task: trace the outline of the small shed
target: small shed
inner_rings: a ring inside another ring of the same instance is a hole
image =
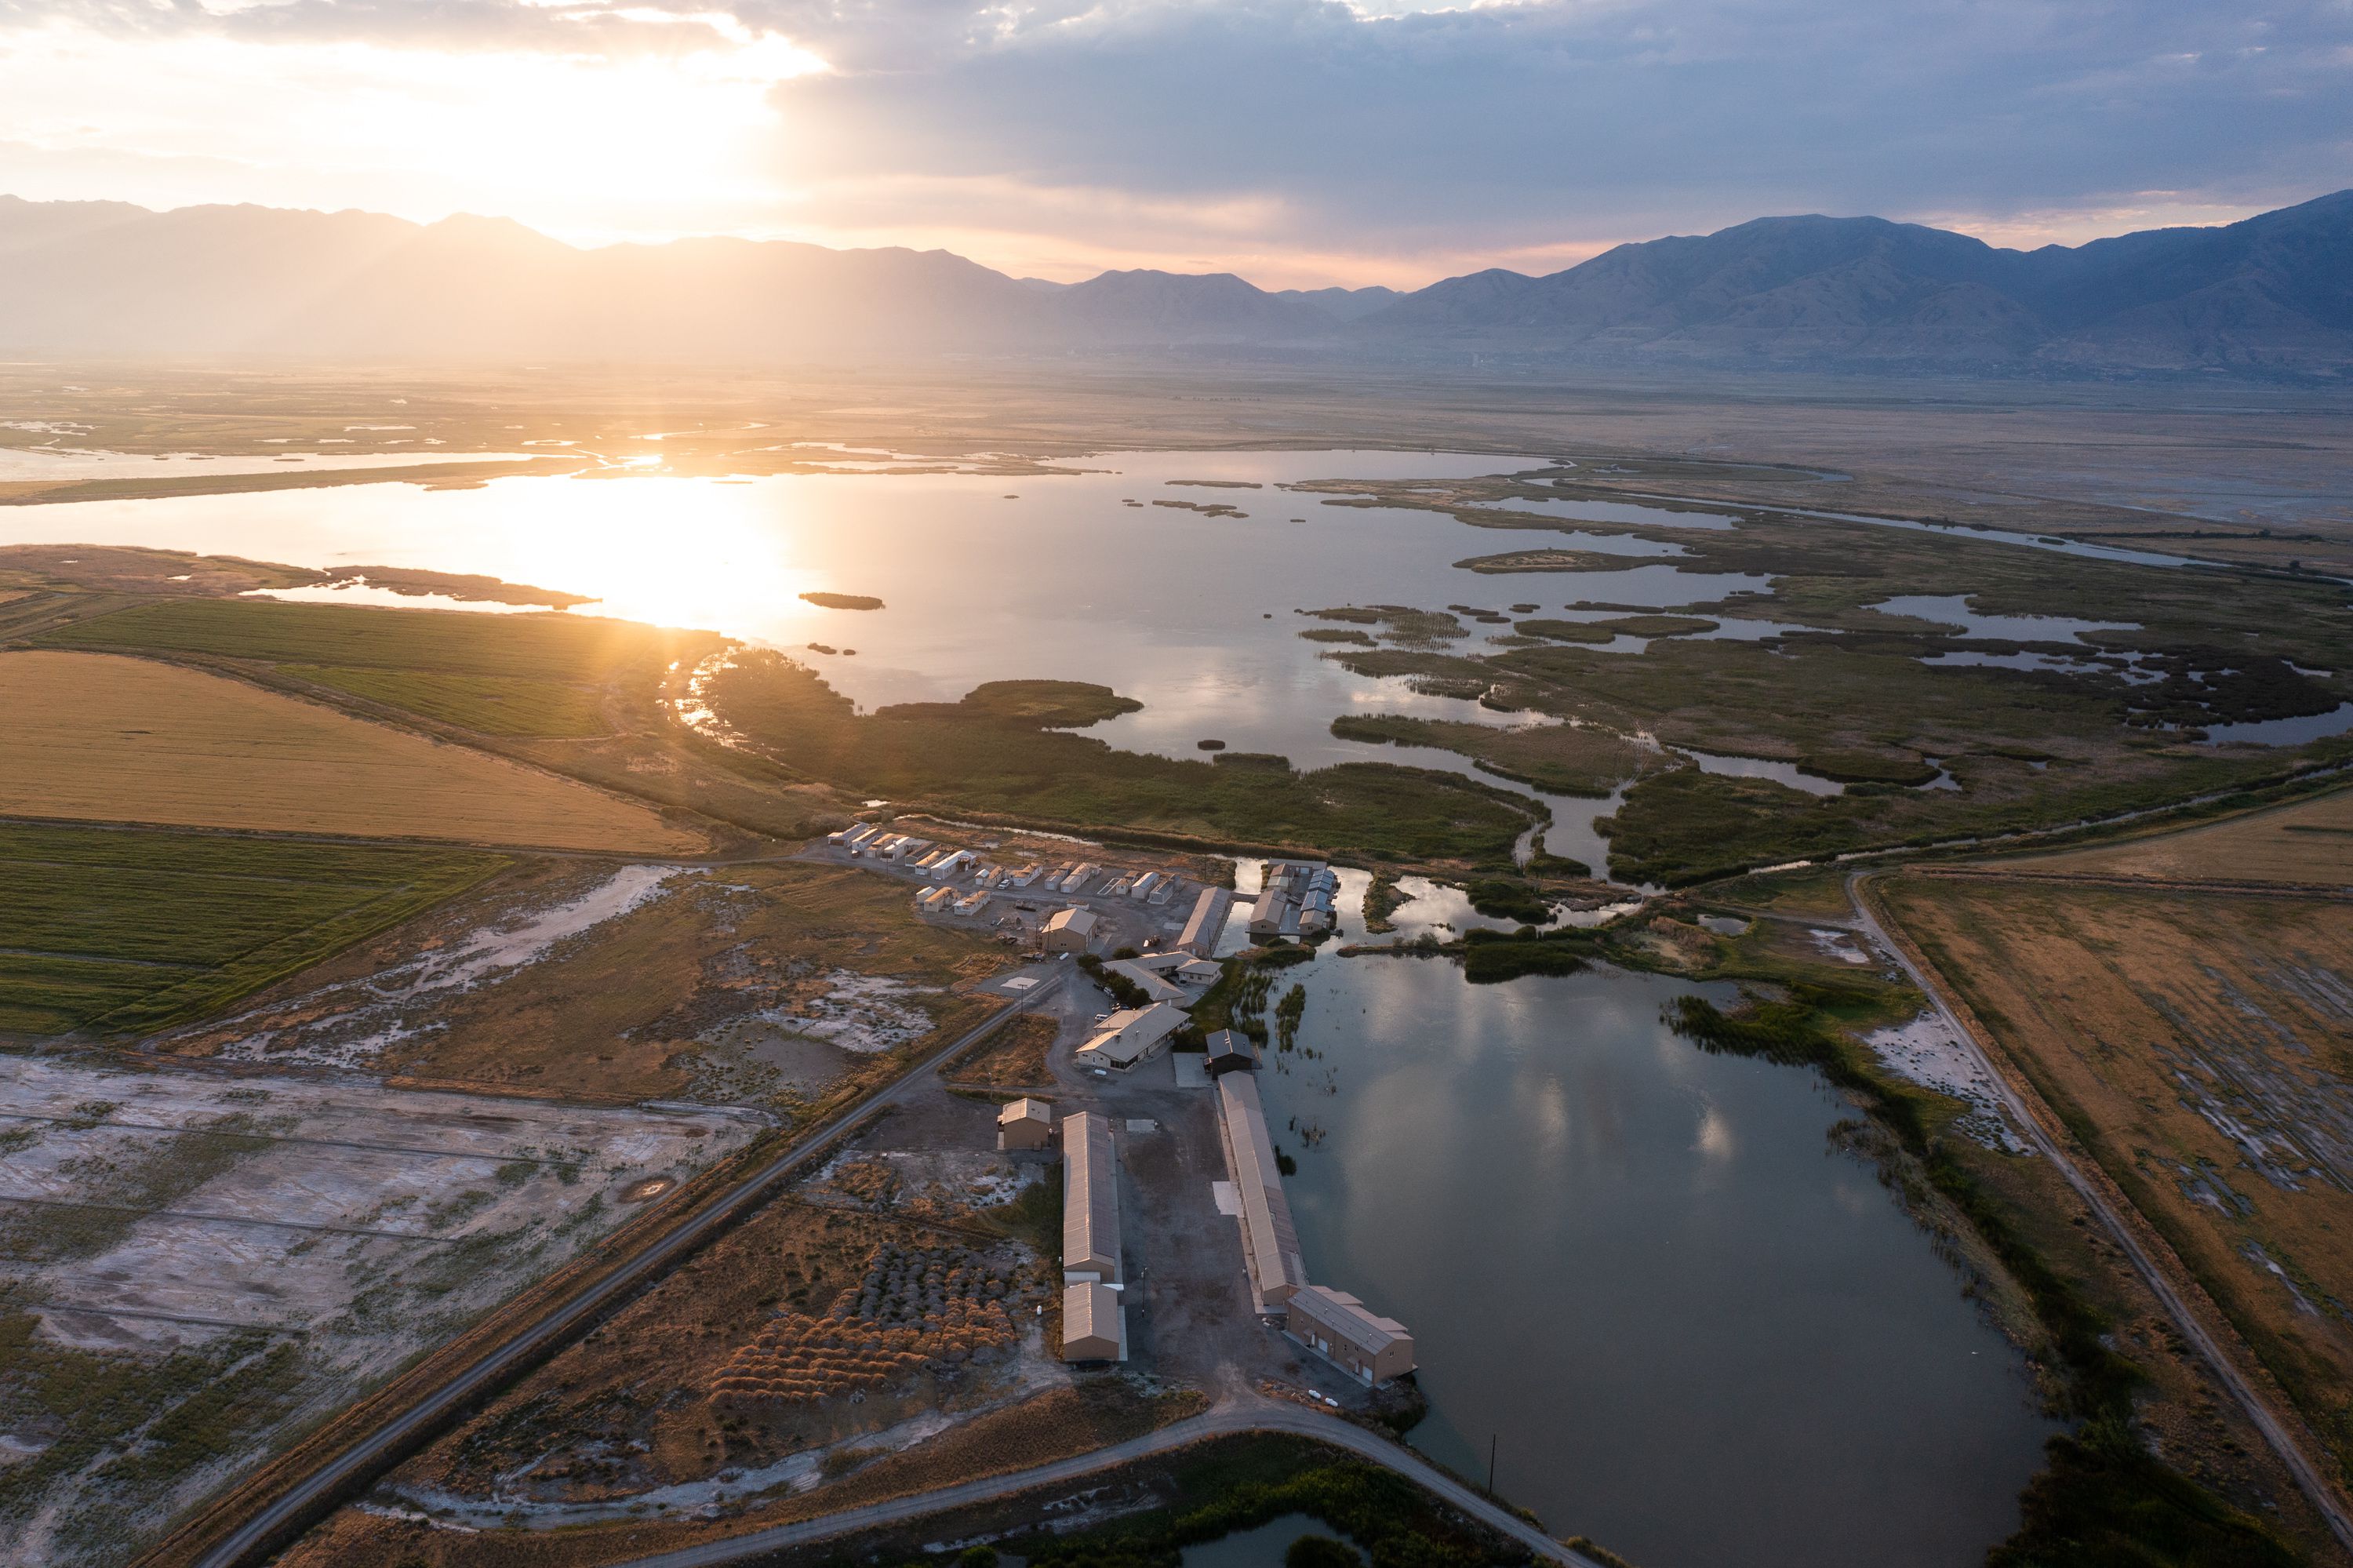
[[[1002,1108],[997,1118],[997,1148],[1004,1151],[1045,1150],[1050,1146],[1054,1124],[1052,1107],[1045,1101],[1026,1097],[1012,1102]]]
[[[1212,1032],[1208,1037],[1206,1068],[1213,1075],[1237,1070],[1254,1070],[1260,1065],[1253,1044],[1248,1036],[1229,1029]]]

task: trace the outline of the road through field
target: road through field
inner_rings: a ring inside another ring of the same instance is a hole
[[[1305,1436],[1345,1449],[1409,1478],[1467,1515],[1519,1542],[1543,1560],[1579,1568],[1602,1567],[1426,1462],[1409,1449],[1340,1419],[1253,1393],[1231,1393],[1208,1412],[1113,1446],[1039,1467],[624,1562],[612,1568],[718,1568],[771,1552],[1060,1484],[1215,1436],[1276,1432]]]
[[[859,1122],[898,1101],[935,1067],[1017,1014],[1059,992],[1070,967],[1064,964],[1008,1007],[910,1066],[884,1089],[804,1135],[591,1287],[511,1332],[505,1339],[396,1414],[375,1431],[304,1477],[210,1547],[187,1558],[171,1554],[169,1540],[148,1561],[186,1562],[199,1568],[230,1568],[262,1560],[320,1510],[400,1460],[434,1433],[439,1422],[595,1322],[602,1309],[617,1304],[735,1219],[791,1170]]]
[[[2100,1183],[2086,1175],[2032,1111],[1974,1032],[1966,1026],[1926,966],[1883,927],[1867,899],[1865,885],[1873,873],[1852,873],[1847,886],[1857,918],[1854,927],[1898,963],[1928,1001],[1946,1027],[1976,1061],[2021,1129],[2097,1217],[2182,1334],[2196,1349],[2292,1474],[2341,1544],[2353,1552],[2353,1515],[2284,1420],[2241,1370],[2173,1284]]]

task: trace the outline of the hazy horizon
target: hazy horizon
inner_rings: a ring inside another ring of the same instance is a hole
[[[0,16],[0,186],[34,198],[371,209],[427,222],[460,210],[506,216],[573,243],[723,234],[849,247],[943,247],[1008,273],[1067,281],[1113,267],[1238,272],[1271,288],[1420,284],[1488,265],[1551,272],[1626,240],[1710,231],[1762,213],[1869,213],[2026,248],[2150,228],[2232,221],[2344,184],[2353,17],[2328,4],[2066,16],[2011,5],[1869,13],[1825,0],[1744,7],[1672,0],[1590,9],[1551,0],[1453,9],[1415,1],[1205,0],[1190,5],[826,7],[771,0],[697,8],[521,0],[357,7],[330,0],[215,0],[131,9],[73,0],[27,0]]]
[[[925,238],[920,233],[865,244],[833,238],[809,239],[792,234],[740,233],[719,229],[690,230],[661,236],[578,237],[531,223],[515,213],[458,209],[429,217],[353,204],[325,206],[249,201],[195,201],[158,204],[104,195],[45,197],[0,187],[0,201],[122,203],[159,215],[195,208],[235,207],[322,215],[360,214],[393,217],[426,228],[454,220],[517,224],[535,234],[582,252],[708,239],[811,244],[837,250],[896,249],[955,255],[1022,281],[1071,284],[1118,270],[1156,270],[1183,274],[1230,274],[1266,291],[1385,287],[1405,294],[1441,281],[1498,268],[1537,277],[1565,270],[1622,245],[1711,233],[1757,221],[1813,217],[1914,224],[1974,238],[1999,249],[2030,250],[2049,245],[2070,247],[2158,228],[2219,228],[2276,208],[2256,208],[2229,215],[2135,223],[2054,238],[2025,238],[2000,229],[1986,234],[1957,223],[1900,217],[1874,212],[1757,212],[1732,218],[1710,230],[1633,235],[1590,246],[1538,248],[1483,259],[1466,255],[1459,270],[1401,279],[1401,275],[1341,282],[1282,281],[1242,269],[1206,262],[1191,266],[1142,260],[1082,269],[1060,277],[1020,270],[962,249],[944,237]],[[2334,186],[2282,200],[2277,207],[2293,207],[2337,192]]]

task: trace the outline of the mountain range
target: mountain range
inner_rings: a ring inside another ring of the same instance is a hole
[[[385,215],[208,206],[159,212],[116,202],[0,202],[0,352],[17,357],[270,355],[311,360],[480,362],[548,359],[726,365],[955,355],[1166,354],[1460,364],[1468,356],[1615,365],[2077,375],[2197,373],[2336,377],[2353,368],[2353,190],[2221,227],[2155,229],[2071,247],[2004,250],[1961,234],[1872,217],[1767,217],[1707,235],[1630,243],[1546,277],[1491,269],[1405,292],[1381,288],[1267,291],[1234,275],[1113,270],[1075,284],[1013,278],[944,250],[865,249],[715,238],[581,249],[504,219],[459,216],[425,226]]]

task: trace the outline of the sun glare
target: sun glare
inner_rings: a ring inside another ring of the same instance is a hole
[[[673,212],[681,228],[709,228],[711,215],[778,201],[768,163],[781,122],[768,95],[776,83],[827,69],[825,61],[776,33],[752,31],[731,18],[660,16],[669,26],[642,29],[672,48],[632,53],[471,52],[361,43],[254,45],[216,37],[126,41],[61,25],[16,37],[0,55],[0,144],[146,167],[165,152],[181,161],[168,206],[191,199],[185,179],[191,166],[212,169],[213,199],[260,199],[343,207],[355,189],[372,193],[362,204],[429,218],[457,208],[514,217],[573,238],[599,238],[617,222],[643,230]],[[93,126],[85,108],[98,91],[119,108]],[[217,111],[231,91],[241,107],[234,117]],[[133,176],[124,195],[154,201]]]

